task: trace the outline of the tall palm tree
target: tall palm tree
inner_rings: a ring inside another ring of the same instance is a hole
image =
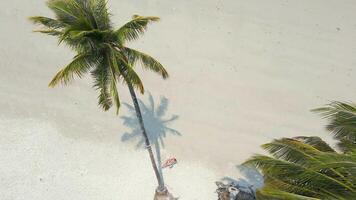
[[[31,17],[30,20],[36,24],[42,25],[42,29],[35,31],[58,37],[60,43],[64,43],[74,51],[76,55],[71,62],[57,73],[49,84],[51,88],[60,83],[65,85],[71,82],[75,76],[80,77],[89,72],[94,80],[94,87],[99,91],[98,102],[99,106],[106,111],[114,105],[118,114],[120,106],[119,95],[117,89],[117,84],[122,83],[126,84],[129,90],[144,139],[145,143],[158,184],[156,192],[161,193],[168,193],[162,177],[159,172],[145,128],[135,90],[144,93],[144,87],[139,77],[134,68],[135,64],[140,64],[146,69],[151,70],[161,75],[163,79],[168,78],[168,73],[158,61],[146,54],[126,46],[127,42],[138,39],[140,35],[144,33],[149,23],[159,21],[158,17],[149,16],[147,17],[134,15],[131,20],[119,28],[114,28],[111,23],[106,0],[48,0],[47,5],[54,13],[55,17],[53,18],[38,16]]]
[[[330,147],[328,144],[318,137],[306,137],[284,138],[273,141],[261,146],[273,156],[255,155],[244,163],[247,165],[254,166],[263,173],[265,180],[265,184],[263,188],[257,191],[257,195],[258,199],[290,199],[301,200],[330,199],[356,199],[356,148],[355,144],[356,116],[356,108],[355,104],[351,104],[338,102],[334,102],[326,106],[314,110],[330,120],[326,128],[336,135],[334,137],[340,141],[339,146],[343,151],[339,152]]]

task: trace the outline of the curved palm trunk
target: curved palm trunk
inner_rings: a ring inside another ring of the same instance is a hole
[[[139,105],[133,86],[129,83],[128,82],[128,87],[131,95],[136,113],[140,126],[141,130],[144,137],[146,147],[150,157],[151,163],[157,179],[158,183],[157,193],[158,192],[166,192],[167,190],[164,184],[163,176],[161,175],[157,166],[150,142],[145,128],[142,116]]]

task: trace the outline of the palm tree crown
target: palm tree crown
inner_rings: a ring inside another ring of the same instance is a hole
[[[356,147],[355,143],[356,117],[356,105],[339,102],[334,102],[329,105],[315,110],[330,120],[327,129],[331,131],[340,142],[339,146],[343,152],[338,152],[331,147],[319,137],[304,137],[286,138],[278,139],[261,146],[273,156],[255,155],[244,163],[253,166],[261,170],[265,179],[265,186],[256,192],[258,199],[270,200],[287,199],[303,200],[328,199],[356,199]]]
[[[168,73],[160,63],[149,55],[125,46],[126,42],[137,39],[147,28],[148,23],[160,20],[159,18],[150,16],[146,17],[134,15],[131,20],[118,29],[113,28],[107,6],[106,0],[50,0],[46,2],[48,6],[54,13],[56,17],[52,18],[39,16],[31,17],[30,20],[44,27],[36,32],[39,32],[58,37],[60,43],[64,43],[77,53],[70,63],[58,72],[49,84],[50,87],[54,87],[59,83],[67,84],[76,76],[81,77],[89,71],[94,80],[94,87],[99,91],[98,104],[106,111],[114,104],[118,113],[120,106],[120,102],[117,87],[118,82],[125,83],[134,87],[142,93],[144,93],[144,88],[142,83],[134,68],[135,64],[139,63],[146,69],[159,73],[164,79],[168,77]]]

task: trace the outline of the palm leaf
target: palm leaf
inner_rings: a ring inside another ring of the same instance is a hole
[[[264,188],[274,188],[274,189],[296,194],[303,195],[310,197],[314,197],[317,196],[321,197],[326,195],[322,193],[319,192],[321,191],[313,191],[313,190],[308,188],[301,185],[293,184],[288,183],[277,178],[275,178],[271,176],[265,175],[264,178],[265,181]]]
[[[278,190],[269,188],[265,188],[261,190],[257,190],[256,195],[258,200],[321,200],[321,199],[304,196]]]
[[[74,75],[76,75],[80,78],[91,69],[91,67],[95,66],[97,63],[96,59],[97,59],[94,55],[89,53],[90,54],[78,54],[78,55],[74,57],[73,61],[64,68],[58,72],[49,84],[49,87],[53,87],[57,85],[60,82],[65,85],[69,83],[74,77]]]
[[[63,32],[55,30],[56,29],[44,29],[40,30],[34,30],[34,32],[37,32],[53,36],[60,36],[64,33]]]
[[[111,72],[110,71],[110,64],[107,59],[103,59],[101,63],[92,71],[91,70],[91,74],[94,79],[94,88],[99,91],[98,101],[98,105],[106,111],[109,110],[112,105],[112,101],[109,88],[110,86],[110,80],[113,80],[110,76]]]
[[[73,0],[51,0],[47,1],[47,6],[55,13],[56,19],[65,24],[71,25],[76,23],[79,17],[80,17],[78,7],[76,6],[76,2]]]
[[[99,27],[98,21],[97,20],[99,17],[96,12],[95,14],[93,11],[99,4],[99,0],[72,0],[73,2],[73,6],[74,6],[77,13],[76,13],[79,19],[83,20],[81,21],[88,25],[93,29],[98,29]],[[105,6],[107,5],[105,4],[104,4]],[[102,10],[100,11],[105,11],[103,10]],[[103,13],[101,14],[106,14],[104,13]]]
[[[336,151],[332,148],[324,141],[319,137],[312,137],[298,136],[293,138],[302,142],[310,145],[320,151],[325,152],[334,152]]]
[[[354,162],[342,161],[344,162],[340,161],[342,162],[332,162],[311,167],[312,170],[318,171],[322,169],[331,169],[344,168],[344,169],[351,168],[355,168],[356,170],[356,163]]]
[[[356,162],[356,154],[349,154],[331,153],[322,153],[324,154],[317,155],[316,158],[317,159],[324,163],[328,163],[336,161],[347,161]]]
[[[293,185],[306,186],[312,190],[319,190],[326,194],[331,191],[334,195],[345,196],[349,196],[356,195],[355,189],[343,182],[337,179],[318,172],[311,169],[303,167],[294,163],[289,162],[268,157],[268,156],[257,155],[245,162],[245,164],[254,166],[259,169],[262,170],[263,174],[267,174],[272,177],[288,183]]]
[[[351,153],[356,154],[356,143],[353,141],[351,141],[347,139],[340,139],[338,143],[337,144],[341,151],[342,151],[346,153]]]
[[[128,61],[126,57],[122,54],[121,55],[121,51],[117,50],[118,49],[111,48],[111,50],[115,56],[116,60],[117,67],[120,72],[120,74],[124,79],[126,82],[126,83],[131,85],[135,88],[139,90],[142,95],[144,92],[144,87],[142,82],[138,75],[134,70]]]
[[[111,16],[110,15],[107,9],[107,4],[106,0],[90,0],[90,8],[93,16],[97,25],[97,28],[101,30],[104,30],[111,29],[111,24],[109,16]]]
[[[285,138],[281,138],[283,139],[274,140],[273,142],[262,145],[262,149],[263,148],[273,155],[276,159],[281,159],[301,165],[311,165],[318,161],[315,158],[315,156],[321,154],[322,152],[311,146],[303,143],[297,140],[293,139]]]
[[[349,140],[354,143],[356,144],[356,105],[352,103],[337,102],[333,102],[328,105],[327,106],[316,109],[312,111],[320,114],[320,115],[329,120],[329,124],[325,127],[333,133],[338,140],[345,139],[345,140]]]
[[[51,18],[39,16],[34,16],[29,18],[30,20],[31,21],[36,24],[39,24],[51,29],[56,29],[65,27],[65,24],[57,20]]]
[[[133,66],[138,62],[146,69],[153,71],[160,74],[164,80],[165,79],[169,77],[168,73],[162,65],[162,64],[150,56],[146,54],[133,49],[127,47],[123,47],[122,49],[123,53],[127,58],[131,66],[132,65]]]
[[[283,138],[278,140],[274,140],[273,142],[262,145],[263,148],[269,151],[275,158],[284,160],[295,163],[302,166],[307,167],[312,166],[326,162],[326,160],[317,159],[325,154],[312,146],[295,139]],[[347,180],[344,176],[334,169],[324,170],[319,173],[326,173],[331,176],[338,176],[344,180],[347,181]],[[319,144],[323,144],[320,142],[319,140]]]
[[[144,33],[147,28],[147,26],[150,22],[154,22],[159,21],[159,17],[150,16],[146,17],[142,16],[134,15],[132,20],[127,23],[117,30],[116,29],[115,34],[122,45],[123,44],[127,41],[137,40],[139,36]]]
[[[119,112],[120,104],[121,106],[117,90],[116,82],[118,77],[119,71],[119,67],[118,67],[116,59],[115,54],[114,52],[110,52],[110,55],[107,56],[107,59],[110,64],[111,79],[110,86],[110,93],[114,101],[116,108],[116,114],[120,113]]]
[[[144,87],[142,82],[139,76],[138,75],[131,66],[123,62],[118,61],[122,67],[121,72],[121,74],[124,74],[124,78],[127,83],[132,85],[135,88],[142,94],[144,93]]]
[[[344,181],[356,188],[356,184],[352,184],[354,178],[355,180],[356,178],[356,167],[353,165],[356,165],[356,154],[344,154],[332,153],[328,153],[326,154],[318,155],[316,159],[320,160],[322,163],[321,165],[313,166],[311,167],[313,168],[326,169],[333,169],[341,174],[342,174],[349,179],[352,179],[349,181]]]

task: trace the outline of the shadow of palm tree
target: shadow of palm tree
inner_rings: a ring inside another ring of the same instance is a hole
[[[173,115],[169,117],[166,116],[169,102],[166,97],[161,97],[160,103],[156,106],[152,95],[149,92],[148,103],[149,104],[145,104],[141,99],[139,102],[144,122],[149,139],[155,151],[158,167],[162,175],[162,171],[161,148],[165,148],[164,139],[169,135],[181,136],[181,133],[176,130],[169,127],[170,124],[178,119],[180,117],[177,115]],[[137,119],[136,114],[134,107],[126,103],[122,104],[125,105],[129,111],[128,117],[127,115],[120,118],[123,119],[123,124],[131,129],[130,131],[123,134],[121,141],[125,142],[135,140],[138,142],[136,146],[137,149],[144,148],[145,144],[139,124]]]

